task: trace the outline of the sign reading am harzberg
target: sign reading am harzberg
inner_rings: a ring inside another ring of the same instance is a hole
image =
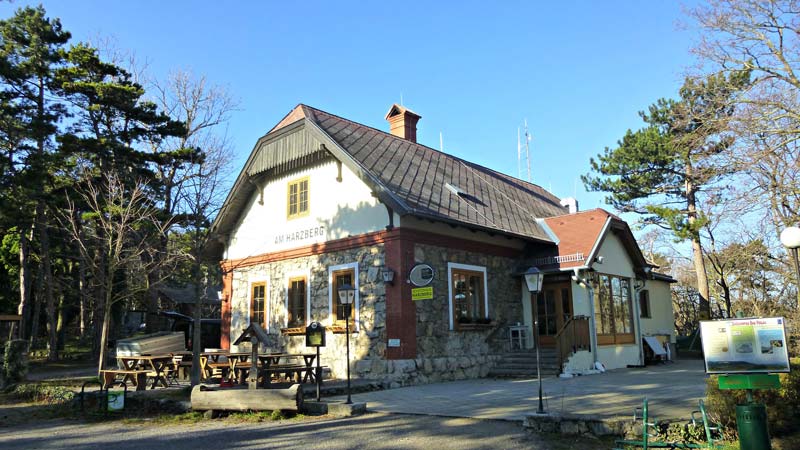
[[[751,318],[704,321],[700,323],[706,371],[713,374],[784,372],[790,371],[783,317],[773,318]]]

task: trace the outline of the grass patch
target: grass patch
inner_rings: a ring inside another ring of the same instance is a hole
[[[126,417],[122,419],[122,422],[126,424],[142,424],[144,423],[158,425],[167,425],[192,424],[201,422],[206,420],[202,412],[189,412],[188,413],[169,415],[160,415],[153,417]]]
[[[292,419],[301,419],[305,417],[303,414],[284,413],[278,410],[273,411],[263,411],[241,412],[236,412],[228,414],[225,420],[243,423],[252,423],[272,421],[278,421]]]
[[[24,401],[29,401],[51,405],[60,404],[65,404],[72,401],[76,393],[67,387],[59,385],[54,385],[38,383],[18,384],[10,393],[10,395]]]

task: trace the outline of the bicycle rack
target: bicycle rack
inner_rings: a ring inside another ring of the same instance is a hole
[[[81,388],[79,405],[81,413],[85,412],[84,403],[86,395],[85,388],[89,385],[96,384],[100,387],[98,399],[98,409],[100,412],[107,413],[109,412],[108,408],[109,388],[119,385],[123,386],[123,406],[127,401],[128,385],[123,381],[116,381],[105,387],[99,380],[90,380],[83,383]]]

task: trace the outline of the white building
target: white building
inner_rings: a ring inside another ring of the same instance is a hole
[[[647,348],[642,337],[652,335],[674,343],[673,318],[668,277],[652,272],[625,221],[600,209],[579,212],[574,199],[559,199],[540,187],[416,143],[417,114],[394,104],[387,115],[392,133],[380,131],[301,104],[257,142],[212,228],[216,240],[207,249],[220,259],[223,270],[222,347],[226,349],[252,320],[266,328],[272,350],[305,351],[302,333],[309,321],[320,321],[329,328],[328,343],[321,357],[337,377],[344,373],[344,313],[335,295],[337,285],[349,282],[358,289],[350,320],[353,330],[353,374],[405,384],[484,376],[501,364],[513,345],[509,335],[523,329],[522,352],[533,347],[534,323],[538,323],[541,348],[557,361],[556,371],[584,372],[601,362],[608,369],[642,364]],[[520,275],[533,265],[546,274],[541,294],[532,297]],[[393,274],[393,282],[386,282],[383,274]]]

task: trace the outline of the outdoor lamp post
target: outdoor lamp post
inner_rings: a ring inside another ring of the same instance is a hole
[[[795,272],[798,291],[798,305],[800,308],[800,264],[798,261],[798,250],[800,247],[800,227],[795,226],[789,227],[783,230],[780,235],[780,241],[789,251],[794,262]]]
[[[535,332],[534,334],[535,340],[538,387],[538,401],[539,399],[537,414],[544,414],[542,383],[540,365],[540,350],[538,324],[538,311],[535,312],[534,328]],[[530,267],[523,275],[529,291],[534,295],[538,295],[541,291],[544,275],[537,267]]]
[[[351,396],[350,373],[350,331],[349,326],[351,309],[355,296],[355,288],[349,284],[343,284],[338,288],[339,302],[345,307],[346,329],[346,355],[347,367],[346,371],[347,375],[347,399],[346,404],[352,404]]]

